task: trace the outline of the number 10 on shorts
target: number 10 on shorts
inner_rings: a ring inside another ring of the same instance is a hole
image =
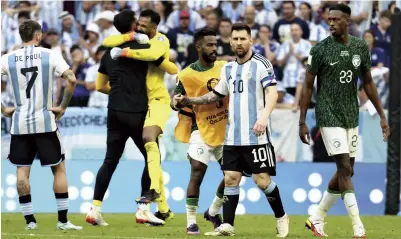
[[[265,162],[267,159],[268,163],[269,168],[270,167],[274,167],[275,165],[271,151],[267,149],[268,145],[267,145],[254,150],[253,148],[252,153],[254,157],[254,163]]]

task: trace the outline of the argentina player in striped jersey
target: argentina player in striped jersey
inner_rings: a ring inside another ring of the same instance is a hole
[[[81,230],[82,227],[73,225],[67,218],[68,206],[68,187],[64,162],[64,152],[57,127],[56,122],[64,113],[72,96],[76,83],[76,77],[60,54],[45,48],[37,47],[41,39],[42,31],[40,24],[35,21],[28,20],[21,23],[19,27],[19,33],[24,43],[22,48],[11,52],[1,57],[1,75],[8,75],[12,88],[15,101],[15,107],[7,108],[2,104],[1,111],[4,116],[12,118],[10,152],[8,157],[11,163],[17,166],[17,187],[21,209],[26,220],[26,230],[38,229],[38,225],[33,214],[29,180],[30,171],[35,155],[39,154],[40,161],[42,166],[50,166],[54,176],[54,189],[58,213],[57,230]],[[66,86],[60,106],[52,108],[53,73],[66,79]]]
[[[200,97],[175,96],[176,106],[181,108],[190,105],[210,104],[218,101],[229,95],[229,113],[223,152],[222,169],[225,175],[224,179],[225,183],[224,195],[225,201],[223,207],[224,223],[214,231],[204,234],[212,236],[234,236],[234,218],[239,199],[239,185],[243,172],[253,175],[254,180],[260,189],[265,193],[277,220],[277,237],[287,237],[289,229],[289,219],[283,208],[278,187],[271,177],[276,175],[276,163],[274,149],[269,138],[268,121],[271,113],[275,106],[278,97],[274,72],[271,63],[265,58],[258,54],[253,53],[250,49],[252,44],[251,31],[249,27],[241,22],[232,25],[231,45],[236,55],[236,61],[228,63],[222,68],[220,79],[214,90]]]

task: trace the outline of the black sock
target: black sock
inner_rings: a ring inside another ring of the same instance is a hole
[[[233,226],[234,226],[235,214],[236,209],[239,201],[239,186],[229,187],[231,186],[226,186],[224,189],[224,199],[225,201],[223,205],[223,213],[224,223],[227,223]]]
[[[276,218],[280,218],[284,216],[285,214],[280,195],[279,190],[275,182],[273,181],[271,181],[267,188],[264,191],[265,194],[274,213]]]
[[[94,197],[93,200],[103,201],[104,197],[105,194],[111,180],[113,174],[117,166],[118,162],[114,162],[110,159],[106,158],[105,162],[102,165],[99,170],[97,174],[94,193]]]
[[[151,189],[150,188],[151,182],[147,165],[146,161],[145,164],[146,164],[145,166],[142,174],[141,181],[141,196],[142,196],[147,192]]]
[[[23,213],[26,220],[26,224],[28,224],[31,222],[37,223],[36,222],[36,220],[33,214],[32,209],[31,195],[30,194],[23,196],[19,197],[19,202],[21,206],[21,209]]]
[[[64,223],[65,223],[68,221],[67,216],[69,200],[68,197],[68,192],[64,193],[55,193],[56,202],[58,211],[58,221]]]

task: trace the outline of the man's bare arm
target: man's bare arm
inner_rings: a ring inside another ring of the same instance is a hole
[[[72,70],[67,70],[62,74],[62,78],[66,80],[66,86],[64,92],[63,98],[61,104],[60,102],[60,107],[64,109],[66,109],[71,99],[75,89],[77,80],[76,79],[75,75]]]
[[[305,80],[302,87],[300,102],[300,117],[299,124],[305,124],[305,120],[308,107],[310,103],[313,91],[313,87],[314,83],[315,75],[311,74],[310,72],[306,72],[306,75]]]
[[[193,97],[187,98],[188,100],[188,104],[193,105],[201,105],[215,103],[225,97],[223,97],[219,95],[212,91],[202,96],[198,97]]]

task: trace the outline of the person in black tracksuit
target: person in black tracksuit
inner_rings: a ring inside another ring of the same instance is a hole
[[[109,95],[107,129],[107,150],[105,159],[97,174],[93,200],[94,200],[93,206],[90,210],[99,210],[112,176],[124,151],[125,145],[128,138],[132,138],[134,142],[146,160],[147,155],[142,138],[143,127],[148,107],[148,102],[146,80],[149,62],[140,61],[128,58],[120,58],[113,60],[110,54],[111,49],[107,49],[100,63],[98,78],[103,77],[108,78],[110,85],[110,92],[98,90]],[[123,33],[131,31],[135,21],[133,11],[125,10],[114,18],[114,24],[119,31]],[[150,189],[150,179],[147,167],[146,161],[142,177],[141,184],[142,189],[141,196]],[[120,48],[143,49],[149,48],[150,44],[140,44],[135,41],[130,41],[119,46]],[[91,212],[89,212],[87,218],[88,222],[95,225],[102,224],[106,224],[100,216],[101,221],[95,221],[89,216]],[[151,64],[159,65],[165,58],[161,58]]]

